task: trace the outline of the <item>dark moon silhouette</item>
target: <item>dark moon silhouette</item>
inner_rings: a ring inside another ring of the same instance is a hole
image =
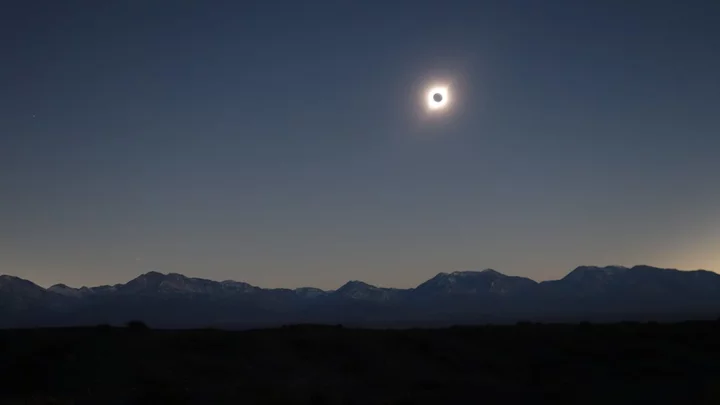
[[[436,102],[438,102],[442,101],[443,97],[440,93],[435,93],[433,96],[433,100]]]

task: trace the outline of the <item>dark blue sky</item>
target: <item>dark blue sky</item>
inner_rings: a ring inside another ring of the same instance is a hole
[[[216,279],[239,279],[263,286],[316,286],[332,289],[350,278],[395,287],[412,286],[441,271],[491,268],[540,280],[560,277],[578,264],[647,264],[670,267],[720,269],[720,1],[371,1],[4,1],[0,13],[0,272],[32,279],[42,285],[63,282],[74,285],[122,282],[150,269]],[[435,81],[451,83],[452,104],[445,114],[429,116],[422,107],[423,91]]]

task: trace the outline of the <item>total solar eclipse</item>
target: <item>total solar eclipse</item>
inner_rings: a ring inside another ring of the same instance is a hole
[[[444,86],[437,86],[429,89],[427,93],[427,108],[431,110],[438,110],[443,109],[448,106],[449,96],[448,88]]]

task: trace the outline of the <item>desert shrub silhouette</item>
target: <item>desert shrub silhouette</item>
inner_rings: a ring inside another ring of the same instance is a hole
[[[144,322],[137,320],[132,320],[127,323],[126,327],[132,331],[146,331],[150,329]]]
[[[112,326],[108,324],[100,324],[95,327],[96,331],[101,333],[106,334],[112,333]]]

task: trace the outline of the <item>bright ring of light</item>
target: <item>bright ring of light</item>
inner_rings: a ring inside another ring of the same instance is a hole
[[[448,89],[447,87],[433,87],[428,91],[427,96],[427,105],[429,109],[434,110],[444,109],[447,105],[449,100]]]

